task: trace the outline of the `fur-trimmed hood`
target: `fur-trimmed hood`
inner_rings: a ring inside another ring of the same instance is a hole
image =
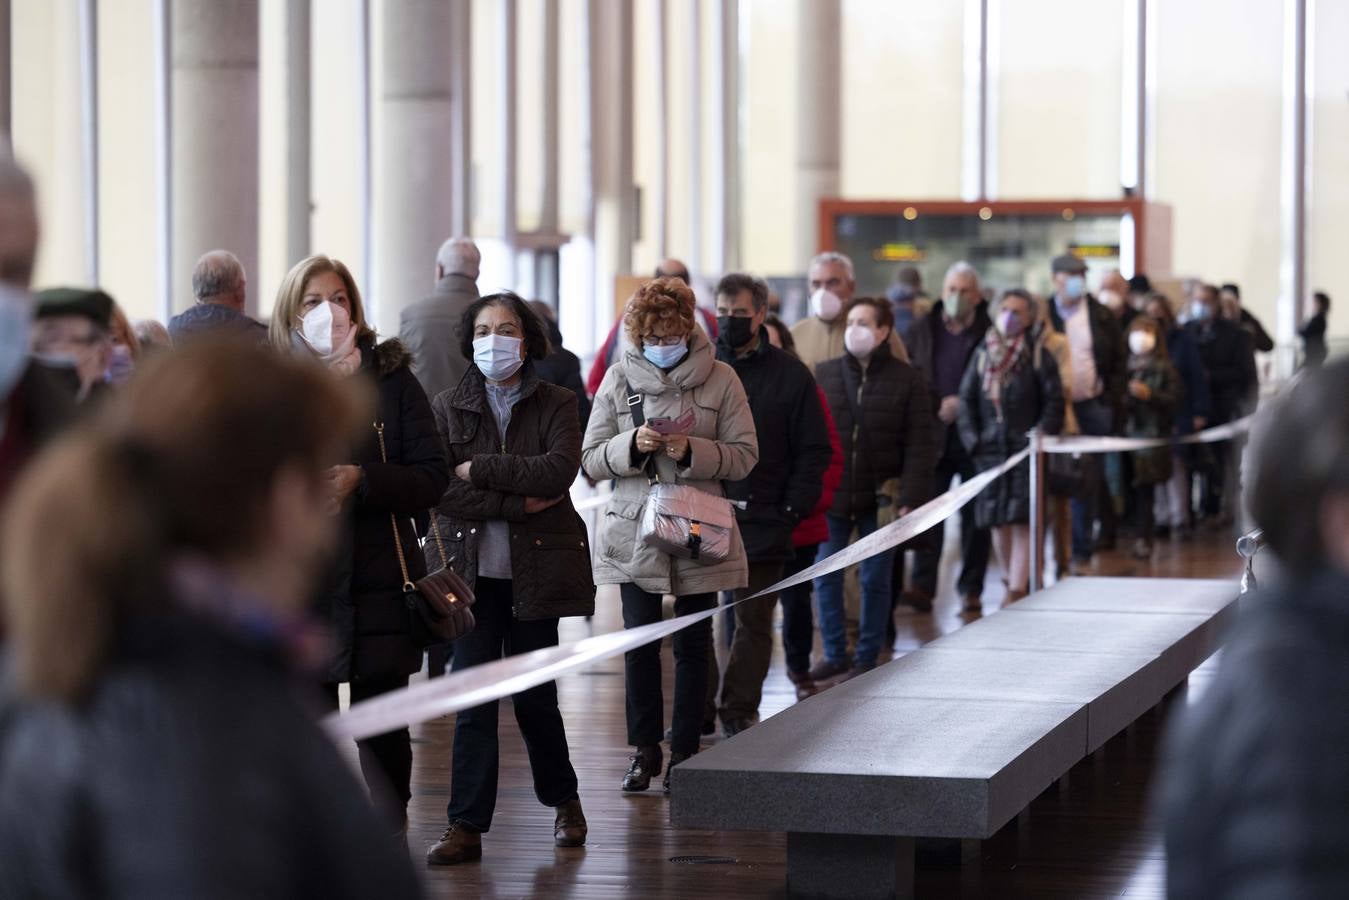
[[[412,356],[399,339],[394,338],[378,343],[372,338],[362,338],[359,344],[365,361],[362,367],[372,369],[378,377],[384,377],[403,367],[410,367],[412,363]]]

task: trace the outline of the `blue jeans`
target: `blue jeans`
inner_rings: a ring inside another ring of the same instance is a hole
[[[1099,455],[1095,455],[1087,468],[1088,483],[1083,486],[1083,496],[1071,499],[1072,539],[1072,557],[1080,561],[1089,561],[1094,552],[1093,530],[1101,469]],[[1113,427],[1113,414],[1108,404],[1101,397],[1073,404],[1081,433],[1085,435],[1098,436],[1109,435]]]
[[[870,557],[860,563],[861,599],[861,616],[855,662],[859,666],[871,666],[876,663],[886,632],[886,622],[891,613],[891,590],[894,549]],[[847,659],[846,617],[843,598],[844,572],[839,571],[818,578],[814,581],[818,606],[818,616],[826,659],[834,663],[845,663]],[[855,525],[862,538],[877,530],[876,514],[872,511],[858,516],[853,520],[828,515],[829,540],[819,548],[818,562],[848,546],[850,534]]]

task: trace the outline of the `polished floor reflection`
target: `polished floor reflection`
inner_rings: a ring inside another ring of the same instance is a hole
[[[501,716],[502,769],[497,814],[491,832],[484,836],[482,863],[427,871],[428,893],[434,897],[658,898],[785,897],[785,836],[778,834],[682,832],[668,826],[668,802],[658,791],[626,797],[617,790],[626,763],[622,658],[603,662],[559,681],[561,702],[590,829],[589,845],[581,850],[558,850],[552,846],[552,813],[535,800],[521,737],[507,709]],[[941,848],[920,857],[916,880],[919,897],[1164,897],[1164,866],[1156,827],[1147,821],[1146,800],[1164,714],[1154,710],[1071,771],[1064,783],[1051,788],[991,841]],[[409,847],[416,860],[444,829],[449,780],[453,716],[414,729],[415,764]],[[1160,542],[1152,561],[1141,563],[1118,553],[1103,556],[1096,574],[1236,578],[1239,568],[1228,533],[1207,533],[1191,541]],[[898,655],[964,625],[955,596],[946,589],[933,615],[916,615],[901,607],[897,615]],[[616,591],[602,590],[595,620],[563,622],[563,641],[620,628]],[[780,646],[765,689],[762,715],[772,715],[795,701],[781,664]],[[994,615],[1003,591],[995,568],[989,576],[984,608]],[[1191,695],[1213,672],[1212,660],[1191,677]],[[956,561],[947,552],[942,581],[945,587]],[[667,703],[671,694],[670,653],[665,650]]]

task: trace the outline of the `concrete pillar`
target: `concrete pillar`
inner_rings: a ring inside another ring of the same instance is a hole
[[[516,0],[499,0],[498,58],[502,71],[498,87],[497,100],[499,107],[499,138],[498,151],[501,157],[501,180],[498,186],[501,209],[500,218],[501,238],[513,258],[516,249],[517,219],[517,174],[518,156],[516,148],[518,91],[516,23],[518,19]]]
[[[560,0],[544,0],[543,19],[543,53],[541,76],[543,81],[542,102],[542,125],[540,137],[542,144],[543,172],[541,182],[541,196],[539,229],[540,235],[556,235],[559,229],[559,211],[560,107],[561,102],[559,37],[560,33],[559,12]]]
[[[798,108],[797,129],[797,174],[794,206],[797,211],[796,256],[803,268],[818,249],[818,200],[838,195],[840,182],[841,118],[841,17],[840,0],[810,0],[797,4],[800,51],[797,55]]]
[[[656,128],[655,143],[657,178],[651,200],[655,225],[652,243],[656,259],[664,259],[668,254],[668,218],[670,174],[669,169],[669,90],[666,60],[669,51],[666,0],[652,0],[654,7],[655,34],[648,63],[652,67],[656,91]]]
[[[285,59],[284,70],[287,120],[286,143],[286,177],[285,252],[287,264],[292,265],[311,253],[311,62],[310,47],[311,33],[310,0],[287,0],[285,11]]]
[[[739,189],[739,66],[738,17],[739,3],[731,0],[716,0],[715,39],[713,48],[711,83],[721,86],[714,96],[715,104],[712,141],[714,165],[710,174],[712,194],[717,204],[708,219],[710,253],[704,268],[708,274],[715,276],[738,267]]]
[[[472,229],[471,154],[471,107],[472,65],[471,18],[472,0],[447,0],[451,8],[452,24],[451,44],[448,51],[451,57],[451,144],[450,148],[452,211],[452,228],[455,234],[467,235]]]
[[[0,0],[0,134],[8,142],[12,131],[12,80],[11,19],[10,0]]]
[[[1281,376],[1290,375],[1294,370],[1298,328],[1302,325],[1307,297],[1306,275],[1307,261],[1306,233],[1307,219],[1309,121],[1308,108],[1308,0],[1285,0],[1284,71],[1282,125],[1281,192],[1282,233],[1280,293],[1276,310],[1275,343],[1284,347],[1276,361]]]
[[[171,62],[171,173],[172,305],[175,313],[192,305],[190,272],[199,255],[220,247],[237,254],[250,276],[257,272],[258,242],[259,162],[258,157],[259,110],[258,95],[259,22],[257,0],[171,0],[169,29]],[[257,297],[250,292],[249,309],[257,310]]]
[[[450,147],[452,142],[453,65],[448,49],[452,43],[455,16],[452,7],[439,0],[402,0],[380,4],[383,20],[383,82],[377,101],[382,125],[373,200],[374,269],[369,301],[380,333],[397,334],[400,310],[426,296],[432,289],[436,249],[454,230]]]
[[[595,292],[597,333],[602,337],[613,317],[615,275],[630,272],[636,220],[633,160],[633,11],[627,0],[588,0],[588,58],[592,228],[595,253]]]
[[[688,209],[688,245],[683,258],[691,274],[697,276],[703,272],[703,243],[704,189],[702,168],[703,140],[703,101],[702,88],[703,46],[701,22],[701,1],[688,4],[689,30],[684,47],[693,60],[688,69],[688,83],[689,101],[686,120],[681,141],[687,145],[688,187],[685,203]]]

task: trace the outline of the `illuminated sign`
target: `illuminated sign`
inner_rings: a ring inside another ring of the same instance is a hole
[[[926,260],[926,250],[912,243],[886,243],[872,253],[873,260],[887,262],[922,262]]]
[[[1105,244],[1083,244],[1071,243],[1068,251],[1074,256],[1082,260],[1092,259],[1118,258],[1120,254],[1120,247],[1117,243],[1113,245]]]

